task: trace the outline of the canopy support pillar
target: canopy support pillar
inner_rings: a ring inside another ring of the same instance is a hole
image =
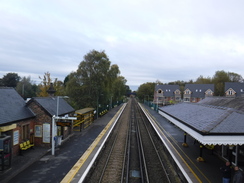
[[[203,146],[204,145],[200,144],[199,149],[200,147],[199,156],[197,159],[198,162],[203,162],[204,160],[202,156],[203,150]]]
[[[186,141],[186,138],[187,134],[188,133],[184,132],[184,143],[181,145],[184,147],[188,147],[188,145]]]

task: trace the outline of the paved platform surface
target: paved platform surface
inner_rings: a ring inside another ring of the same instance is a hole
[[[187,135],[187,141],[188,147],[183,147],[182,145],[184,141],[184,132],[176,126],[168,121],[155,111],[145,105],[143,105],[147,110],[162,127],[171,137],[173,140],[178,149],[180,148],[180,151],[179,151],[186,161],[191,167],[194,172],[201,182],[206,183],[221,183],[222,181],[222,174],[220,170],[220,167],[224,165],[225,161],[217,155],[213,154],[211,150],[204,148],[203,151],[202,157],[204,158],[204,162],[198,162],[197,159],[198,158],[200,154],[199,145],[198,143],[194,143],[194,139],[191,136]]]
[[[49,183],[60,182],[86,150],[117,112],[121,106],[118,107],[113,109],[99,119],[95,120],[93,124],[81,132],[77,132],[58,148],[55,152],[55,156],[51,155],[50,149],[39,148],[31,149],[25,152],[23,156],[15,157],[12,163],[12,168],[4,173],[0,173],[0,183],[20,183],[24,182],[26,183],[31,182],[37,183],[42,182]],[[203,156],[206,162],[197,162],[196,159],[199,155],[199,146],[194,143],[194,139],[188,138],[187,141],[190,146],[186,148],[182,147],[182,152],[186,154],[195,164],[197,171],[207,178],[208,182],[218,183],[222,180],[220,169],[219,169],[225,162],[217,156],[210,153],[210,151],[204,151]],[[175,126],[171,124],[156,112],[147,106],[143,105],[158,122],[174,139],[181,147],[183,140],[183,132]]]
[[[55,150],[55,156],[51,156],[51,149],[43,148],[39,147],[35,147],[35,149],[28,149],[28,151],[24,152],[22,156],[18,156],[13,159],[11,169],[0,173],[0,182],[3,183],[34,183],[49,183],[60,182],[76,162],[82,155],[107,124],[113,117],[120,108],[121,106],[114,108],[102,117],[95,120],[89,127],[85,129],[81,132],[76,132],[59,147]]]

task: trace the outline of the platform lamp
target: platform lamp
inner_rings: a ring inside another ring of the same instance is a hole
[[[55,155],[55,138],[54,140],[55,134],[54,136],[55,132],[55,128],[54,130],[55,126],[55,120],[56,118],[57,116],[58,118],[59,108],[59,99],[62,98],[70,98],[67,96],[57,96],[57,107],[56,116],[55,118],[55,115],[53,115],[52,120],[52,155]]]

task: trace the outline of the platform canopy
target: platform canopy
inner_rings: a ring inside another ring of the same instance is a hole
[[[82,109],[76,110],[75,113],[78,114],[84,114],[88,112],[96,110],[93,108],[84,108]]]
[[[204,145],[208,144],[209,145],[244,145],[244,112],[241,110],[239,110],[222,106],[216,106],[204,104],[204,102],[200,103],[182,103],[174,105],[167,106],[159,108],[159,113],[164,117],[190,135]]]

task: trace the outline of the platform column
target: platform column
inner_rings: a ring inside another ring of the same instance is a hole
[[[233,145],[229,145],[228,159],[230,163],[231,162],[232,164],[232,158],[233,150],[234,146]]]
[[[204,160],[202,156],[203,149],[203,145],[201,143],[199,147],[200,147],[200,154],[198,158],[197,159],[198,162],[203,162]]]
[[[188,145],[186,141],[186,138],[187,134],[188,133],[184,132],[184,144],[183,142],[182,146],[187,147],[188,147]]]

